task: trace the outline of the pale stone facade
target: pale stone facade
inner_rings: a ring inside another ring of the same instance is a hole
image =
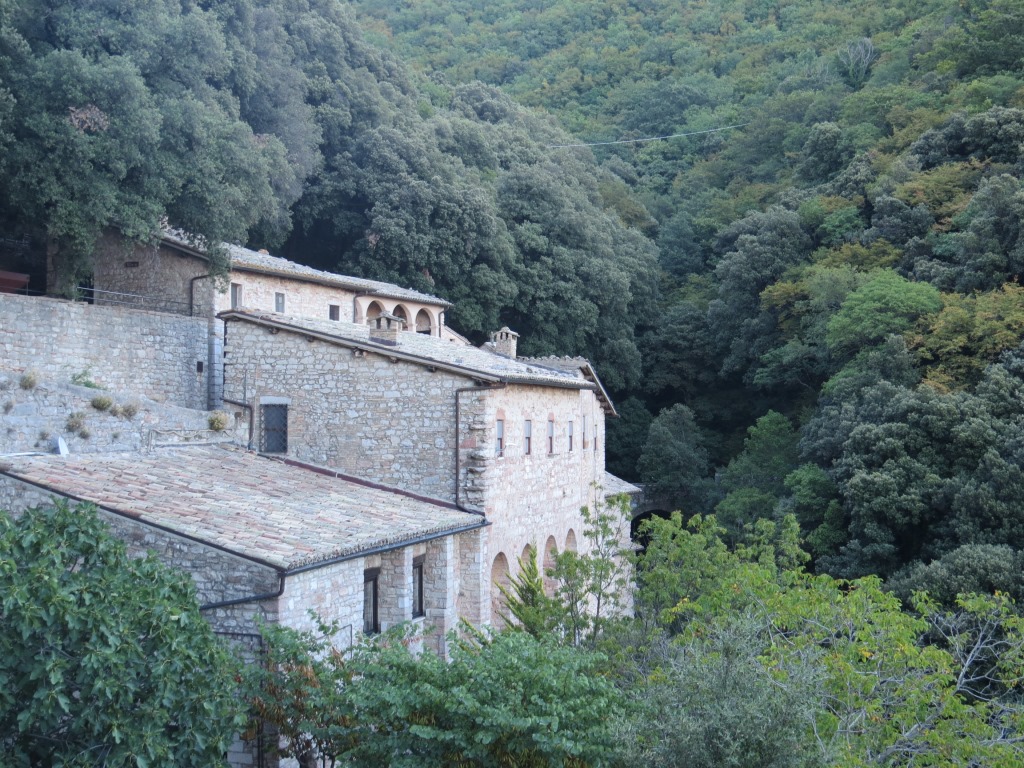
[[[345,322],[336,325],[236,311],[222,314],[227,329],[225,398],[254,409],[254,448],[270,450],[262,420],[265,406],[285,409],[287,443],[273,448],[300,459],[337,468],[345,473],[445,500],[482,512],[491,523],[485,547],[475,553],[474,573],[485,581],[484,597],[495,591],[494,583],[516,574],[518,558],[530,544],[544,554],[549,567],[556,553],[584,546],[581,507],[596,508],[604,479],[605,413],[615,413],[599,385],[584,376],[577,361],[558,361],[558,365],[519,361],[484,350],[451,348],[441,341],[403,337],[374,342],[374,332]],[[483,621],[495,619],[492,599],[473,609]]]

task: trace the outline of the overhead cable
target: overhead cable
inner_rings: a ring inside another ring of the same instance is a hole
[[[698,131],[661,136],[632,139],[623,139],[612,141],[597,142],[589,143],[567,144],[546,145],[546,148],[575,148],[637,143],[714,133],[750,125],[752,123],[748,123],[737,124],[716,128]]]

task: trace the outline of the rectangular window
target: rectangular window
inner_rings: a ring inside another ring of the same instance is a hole
[[[285,293],[276,292],[275,295],[275,311],[279,313],[285,313]]]
[[[581,433],[582,441],[582,448],[586,449],[588,445],[587,440],[587,425],[586,416],[584,416],[582,422],[582,435]]]
[[[574,426],[574,422],[570,420],[568,423],[567,431],[568,445],[568,451],[573,451]]]
[[[237,283],[231,283],[230,288],[230,300],[232,309],[236,309],[242,306],[242,285]]]
[[[266,404],[261,406],[261,424],[260,447],[261,451],[267,453],[287,453],[288,406],[280,404]]]
[[[340,307],[337,305],[329,305],[329,319],[333,321],[340,321]]]
[[[424,556],[419,556],[414,558],[412,572],[412,614],[413,618],[421,617],[425,615],[424,604]]]
[[[549,419],[547,432],[548,448],[548,454],[554,454],[554,444],[555,424],[553,419]]]
[[[498,419],[496,422],[496,455],[500,457],[504,455],[505,440],[504,431],[504,420]]]
[[[524,454],[528,456],[531,452],[532,430],[532,420],[525,420],[524,425]]]
[[[379,568],[364,570],[363,633],[367,635],[380,633],[379,612]]]

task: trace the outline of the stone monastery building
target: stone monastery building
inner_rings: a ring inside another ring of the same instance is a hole
[[[95,502],[116,533],[138,550],[151,550],[193,575],[205,613],[217,631],[245,637],[255,634],[257,617],[310,629],[310,609],[342,626],[341,645],[405,620],[421,624],[423,645],[445,655],[445,634],[463,618],[477,625],[500,624],[498,584],[506,583],[528,546],[535,546],[549,566],[556,552],[585,546],[580,509],[601,504],[605,495],[637,490],[604,472],[605,419],[617,413],[591,365],[581,358],[518,358],[515,332],[502,328],[484,348],[475,347],[445,325],[446,301],[394,285],[328,273],[232,245],[228,279],[210,278],[205,255],[182,238],[170,233],[157,246],[126,249],[115,236],[101,243],[96,257],[93,304],[0,294],[0,387],[10,398],[0,428],[0,508],[16,510],[57,497]],[[133,396],[143,402],[138,416],[118,404],[98,413],[94,390],[81,387],[85,371],[118,400]],[[28,373],[40,383],[25,389],[13,383]],[[60,456],[51,448],[57,435],[71,450]],[[225,412],[227,425],[214,424],[211,410]]]

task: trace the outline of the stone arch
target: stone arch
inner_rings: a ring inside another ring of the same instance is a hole
[[[366,312],[365,320],[369,321],[378,317],[385,311],[385,309],[382,304],[375,300],[368,305]]]
[[[648,542],[648,537],[643,534],[640,530],[643,523],[652,518],[658,518],[667,519],[671,517],[671,512],[659,509],[648,509],[638,514],[632,518],[630,525],[630,538],[632,542],[639,545],[642,550],[645,550]]]
[[[420,309],[416,315],[414,329],[416,333],[429,335],[432,333],[433,321],[430,313],[425,309]]]
[[[392,312],[394,316],[399,318],[404,321],[402,330],[409,330],[411,324],[409,312],[403,305],[397,304]]]
[[[520,556],[520,562],[524,563],[528,562],[533,546],[532,544],[528,544],[524,546],[524,547]]]
[[[494,627],[500,630],[505,628],[505,623],[501,616],[505,608],[505,600],[498,586],[508,589],[510,584],[510,573],[508,560],[503,552],[499,552],[492,563],[491,574],[491,620]]]
[[[564,551],[577,552],[577,545],[576,536],[574,530],[570,528],[566,536]]]
[[[553,535],[548,537],[543,554],[542,569],[544,588],[546,594],[550,596],[554,596],[555,586],[555,580],[547,574],[549,571],[554,569],[558,552],[555,538]]]

